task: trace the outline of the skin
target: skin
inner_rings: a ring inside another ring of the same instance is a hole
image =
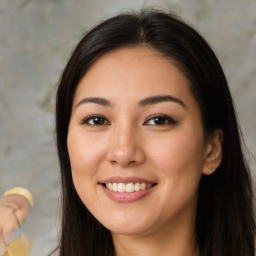
[[[205,141],[202,125],[200,109],[189,88],[189,82],[180,70],[168,59],[149,47],[142,46],[131,48],[123,48],[107,53],[96,61],[79,83],[75,94],[67,141],[72,170],[73,182],[82,201],[95,217],[112,232],[116,255],[166,255],[179,256],[198,255],[193,236],[197,201],[198,185],[202,174],[211,174],[219,166],[221,159],[221,149],[222,135],[220,130],[215,132]],[[100,182],[114,176],[143,178],[156,184],[146,196],[139,200],[127,203],[113,201],[107,196]],[[146,99],[160,95],[171,96],[178,100],[168,100],[148,103]],[[109,104],[105,105],[100,102],[89,102],[82,99],[91,97],[99,97],[107,100]],[[99,124],[92,116],[100,115]],[[174,120],[169,121],[168,116]],[[156,117],[160,117],[160,123]]]
[[[29,213],[31,207],[29,201],[24,197],[23,196],[14,194],[15,195],[10,195],[1,197],[0,200],[0,255],[1,255],[5,252],[6,248],[5,243],[8,243],[9,238],[11,234],[18,226],[17,220],[14,216],[16,215],[21,225],[24,221],[25,221]],[[13,211],[15,210],[15,215],[14,215]]]

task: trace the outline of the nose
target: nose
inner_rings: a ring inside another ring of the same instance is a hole
[[[123,127],[119,127],[113,130],[113,133],[110,139],[109,144],[109,150],[107,158],[110,163],[114,165],[118,165],[122,167],[128,167],[135,166],[141,164],[145,161],[145,153],[143,149],[143,145],[142,138],[134,128],[130,125],[123,125]]]

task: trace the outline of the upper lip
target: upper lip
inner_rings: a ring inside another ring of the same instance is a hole
[[[112,176],[114,177],[110,177],[100,181],[99,183],[103,184],[110,183],[126,183],[124,184],[131,183],[142,183],[151,184],[155,184],[156,182],[146,179],[137,177],[126,177],[116,176]]]

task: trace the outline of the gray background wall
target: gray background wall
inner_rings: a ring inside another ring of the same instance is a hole
[[[0,0],[0,194],[12,187],[18,185],[27,187],[33,192],[35,199],[35,205],[31,212],[31,216],[24,227],[26,231],[34,241],[34,245],[32,255],[45,255],[55,244],[58,202],[59,198],[59,187],[58,166],[54,142],[54,94],[59,76],[72,49],[86,31],[101,20],[119,12],[151,6],[159,7],[173,10],[186,21],[199,30],[212,46],[220,60],[227,76],[234,99],[242,128],[249,151],[250,163],[254,172],[256,166],[254,158],[256,154],[256,120],[255,116],[256,104],[256,0],[162,0],[154,1],[132,0],[21,0]]]

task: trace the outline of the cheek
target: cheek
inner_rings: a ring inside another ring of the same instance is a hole
[[[155,160],[159,159],[159,163],[164,166],[163,170],[173,171],[177,170],[178,171],[183,171],[179,168],[193,168],[200,167],[203,159],[202,150],[202,143],[198,141],[192,137],[187,137],[183,135],[180,136],[176,135],[169,139],[167,139],[161,143],[158,148],[154,147]]]
[[[95,167],[99,161],[99,156],[100,152],[97,153],[96,151],[98,147],[91,143],[90,144],[91,140],[85,137],[83,133],[77,129],[70,129],[69,131],[67,143],[68,147],[68,151],[70,159],[72,175],[74,185],[77,192],[82,201],[88,207],[94,203],[96,199],[94,193],[92,193],[97,183]]]
[[[71,166],[73,182],[76,189],[82,201],[86,204],[89,199],[93,200],[93,196],[92,192],[93,190],[93,186],[97,185],[97,181],[96,177],[97,173],[96,170],[97,170],[96,166],[99,165],[101,157],[100,147],[96,147],[97,143],[92,143],[92,139],[87,138],[84,133],[78,130],[79,129],[74,129],[70,128],[67,143]]]
[[[72,129],[69,131],[67,145],[68,143],[68,149],[71,165],[72,171],[74,174],[81,175],[89,176],[93,174],[93,170],[94,170],[93,166],[97,165],[100,161],[102,153],[102,147],[99,147],[98,141],[93,138],[89,138],[83,134],[84,133],[76,130],[73,131]]]
[[[186,129],[184,130],[180,130],[168,137],[162,140],[161,143],[157,144],[159,146],[154,146],[154,152],[151,152],[152,157],[161,175],[169,190],[176,190],[177,193],[183,193],[184,189],[191,192],[194,195],[197,190],[198,184],[202,174],[203,166],[203,138],[202,133],[197,132],[192,129]]]
[[[179,216],[183,216],[183,213],[194,211],[197,200],[197,196],[198,188],[202,173],[202,147],[198,141],[193,139],[188,140],[189,137],[180,136],[176,135],[174,139],[167,141],[161,145],[163,146],[155,149],[155,162],[162,178],[162,182],[163,186],[161,192],[161,196],[159,196],[162,205],[165,205],[164,211],[167,218],[171,215]]]

